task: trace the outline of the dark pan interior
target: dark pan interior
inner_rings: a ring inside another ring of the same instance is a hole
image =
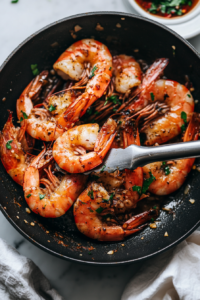
[[[88,38],[94,38],[106,44],[115,55],[123,53],[144,59],[149,63],[160,57],[170,57],[170,63],[165,73],[169,78],[184,83],[184,75],[188,74],[195,87],[194,98],[200,100],[200,58],[197,52],[188,43],[165,27],[156,23],[137,16],[119,13],[103,13],[93,13],[80,15],[62,20],[49,26],[32,36],[15,50],[3,65],[0,75],[0,99],[6,96],[6,101],[1,103],[1,109],[0,128],[2,128],[8,117],[7,109],[14,111],[14,117],[16,118],[15,108],[17,99],[25,87],[32,79],[30,65],[37,63],[40,70],[49,69],[61,53],[75,41],[69,32],[78,24],[83,28],[77,34],[77,39]],[[24,211],[27,206],[23,196],[22,188],[13,182],[0,163],[0,198],[1,208],[4,214],[13,226],[30,241],[51,253],[63,258],[89,263],[114,264],[131,262],[152,256],[170,247],[183,239],[198,226],[200,218],[200,203],[199,199],[200,189],[200,175],[198,171],[193,170],[183,186],[173,195],[168,198],[168,202],[173,201],[176,215],[173,220],[173,215],[162,211],[159,219],[161,220],[156,230],[148,228],[122,242],[112,243],[101,243],[87,239],[77,231],[74,223],[72,209],[63,216],[57,219],[44,219],[32,213],[28,214]],[[189,195],[184,195],[185,184],[191,184]],[[104,30],[100,31],[95,30],[97,23],[100,23]],[[188,201],[191,197],[196,200],[193,205]],[[109,250],[116,250],[112,256],[107,254]],[[166,230],[170,236],[163,237]],[[36,220],[34,227],[29,224]],[[172,46],[176,47],[174,56]],[[117,23],[121,24],[121,28],[116,27]],[[138,53],[134,53],[134,49],[139,49]],[[199,104],[195,110],[200,111]]]

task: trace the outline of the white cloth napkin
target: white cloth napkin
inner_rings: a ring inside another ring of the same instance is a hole
[[[25,257],[20,255],[17,251],[0,239],[0,299],[3,300],[64,300],[54,289],[52,289],[48,281],[37,266],[29,259]]]
[[[200,232],[195,232],[183,242],[175,248],[168,251],[143,264],[142,268],[140,270],[128,284],[123,293],[121,300],[177,300],[200,300]]]

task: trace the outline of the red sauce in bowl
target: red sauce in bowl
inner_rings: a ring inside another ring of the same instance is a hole
[[[166,18],[173,18],[182,16],[186,14],[192,10],[196,5],[199,1],[200,0],[162,0],[164,1],[157,0],[151,1],[153,0],[147,1],[149,0],[135,0],[136,2],[142,9],[151,14],[154,15]]]

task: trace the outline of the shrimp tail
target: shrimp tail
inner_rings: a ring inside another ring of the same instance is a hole
[[[127,230],[131,230],[137,228],[141,225],[149,221],[153,218],[153,219],[158,217],[158,210],[150,209],[152,210],[146,211],[144,212],[135,216],[134,216],[128,220],[123,224],[123,228]]]
[[[109,118],[107,121],[102,127],[99,133],[95,144],[94,151],[98,153],[98,156],[104,158],[109,149],[110,149],[115,137],[116,133],[117,124],[116,123],[113,119]]]
[[[198,139],[198,135],[200,130],[200,114],[197,113],[193,113],[190,121],[186,131],[184,137],[183,141],[186,142],[194,140],[196,140]]]
[[[78,121],[80,116],[84,109],[84,108],[87,104],[89,100],[89,99],[86,94],[85,96],[82,96],[82,98],[79,98],[76,100],[69,106],[64,114],[64,118],[66,123],[66,128],[70,128]]]
[[[17,116],[19,120],[24,119],[23,113],[24,114],[25,113],[28,117],[33,107],[33,103],[32,100],[33,100],[38,96],[45,81],[48,75],[48,71],[43,71],[33,79],[28,85],[22,93],[17,101],[16,106]]]
[[[150,86],[162,73],[169,63],[169,59],[167,58],[159,58],[161,59],[157,59],[147,70],[144,77],[141,85],[139,89],[140,91],[140,92]]]
[[[139,228],[134,228],[130,230],[124,230],[124,237],[131,235],[138,232],[142,230],[149,225],[147,224],[145,224],[138,227]]]

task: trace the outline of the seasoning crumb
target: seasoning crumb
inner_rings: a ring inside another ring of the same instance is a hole
[[[164,237],[168,237],[168,232],[165,232]]]
[[[79,256],[82,256],[82,254],[79,254]]]
[[[184,191],[184,193],[186,196],[189,192],[191,187],[188,183]]]
[[[25,208],[25,210],[29,215],[31,212],[32,211],[28,208]]]
[[[50,240],[47,241],[50,243]]]
[[[197,168],[196,165],[193,165],[192,169],[195,170]]]
[[[51,72],[50,73],[51,75],[55,75],[55,70],[53,69],[49,71]]]
[[[199,101],[197,100],[196,100],[194,101],[196,105]]]
[[[33,222],[30,223],[31,226],[35,226],[35,223]]]
[[[171,209],[167,207],[162,207],[162,210],[166,211],[170,211]]]
[[[52,46],[53,48],[59,46],[58,42],[55,42],[51,44],[51,48]]]
[[[197,171],[200,172],[200,167],[197,167]]]
[[[126,245],[122,244],[120,245],[124,247]]]
[[[17,219],[19,219],[19,216],[17,216]]]
[[[47,235],[49,232],[50,231],[46,231]]]
[[[74,32],[71,32],[71,35],[73,39],[76,39],[77,37],[76,33],[75,35]]]
[[[8,208],[4,207],[5,210]]]
[[[194,199],[190,199],[189,201],[192,205],[193,203],[194,205],[195,201]]]
[[[191,87],[190,90],[192,92],[195,90],[194,87]]]
[[[136,53],[139,52],[139,49],[134,49],[135,54]]]
[[[115,253],[113,252],[115,251],[111,250],[106,254],[111,255]]]
[[[2,100],[3,102],[6,101],[6,97],[3,97]]]
[[[83,29],[82,28],[82,27],[78,25],[77,24],[74,28],[74,31],[77,32]]]
[[[176,48],[173,44],[172,49],[175,50],[176,50]]]
[[[125,18],[121,18],[121,20],[125,20]]]
[[[150,228],[154,229],[158,228],[157,227],[156,223],[151,223],[150,226]]]
[[[144,238],[145,237],[141,237],[142,241]]]
[[[27,225],[28,221],[24,219],[24,221]]]
[[[105,28],[101,26],[100,23],[97,23],[96,28],[94,28],[98,31],[103,31],[104,29]]]
[[[119,23],[117,23],[116,26],[117,28],[121,28],[121,24]]]

